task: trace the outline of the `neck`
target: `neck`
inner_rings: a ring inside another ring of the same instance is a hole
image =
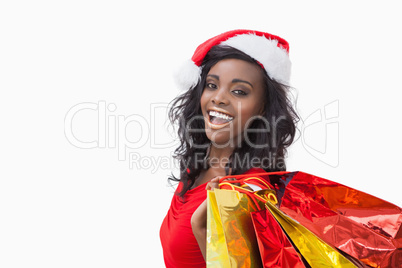
[[[212,167],[224,168],[226,164],[229,160],[229,158],[232,153],[234,149],[233,147],[224,147],[222,148],[215,146],[212,142],[208,159],[211,166]]]

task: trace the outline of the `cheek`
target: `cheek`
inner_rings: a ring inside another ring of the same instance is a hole
[[[247,123],[249,125],[254,118],[255,117],[259,115],[259,110],[260,112],[261,105],[255,105],[255,102],[251,102],[253,103],[244,104],[239,114],[240,116],[240,124],[244,127],[245,127]]]
[[[255,114],[249,111],[242,111],[241,116],[240,124],[241,124],[243,130],[247,125],[249,125],[250,124],[252,119],[254,115]]]

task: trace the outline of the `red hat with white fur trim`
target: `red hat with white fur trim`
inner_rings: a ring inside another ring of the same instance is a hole
[[[277,36],[264,32],[249,30],[232,30],[213,37],[209,39],[197,47],[191,59],[184,63],[175,75],[179,86],[186,90],[196,85],[200,79],[203,59],[212,47],[218,45],[226,45],[238,49],[256,60],[266,71],[270,78],[282,84],[289,85],[291,69],[291,62],[289,58],[289,45],[287,41]]]

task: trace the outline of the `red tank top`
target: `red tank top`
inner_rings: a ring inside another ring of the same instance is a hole
[[[167,268],[189,268],[205,268],[206,264],[192,231],[191,224],[191,216],[198,207],[206,198],[206,183],[187,191],[183,198],[180,197],[176,194],[174,195],[168,212],[162,223],[160,231],[160,237],[163,250],[165,264]],[[265,172],[264,170],[257,168],[253,168],[243,174]],[[180,183],[176,191],[177,194],[182,186]]]

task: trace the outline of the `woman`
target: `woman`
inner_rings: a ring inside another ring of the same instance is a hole
[[[179,74],[179,80],[186,91],[175,100],[169,114],[172,123],[177,122],[179,126],[178,132],[181,143],[175,152],[175,156],[180,162],[181,169],[179,178],[172,176],[171,180],[180,182],[172,201],[171,206],[161,226],[160,234],[166,267],[205,267],[205,252],[206,190],[216,186],[218,178],[223,176],[268,171],[266,172],[286,170],[285,160],[286,148],[293,142],[298,118],[288,97],[290,70],[291,64],[288,55],[288,44],[284,39],[264,32],[245,30],[233,30],[211,38],[197,48],[191,60]]]

